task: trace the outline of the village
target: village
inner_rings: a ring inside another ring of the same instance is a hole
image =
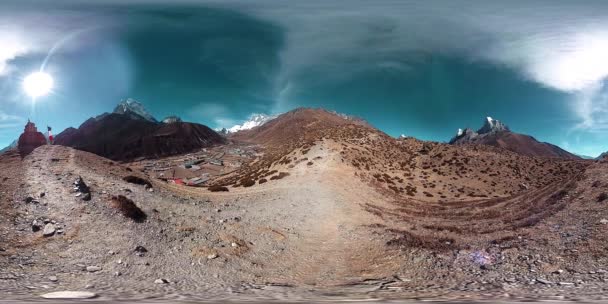
[[[214,179],[231,173],[237,170],[243,165],[253,160],[262,154],[261,149],[258,145],[252,145],[237,143],[231,143],[227,145],[220,145],[208,148],[204,148],[199,151],[182,155],[156,159],[149,159],[136,161],[129,164],[131,168],[137,169],[147,174],[151,177],[159,179],[171,183],[188,186],[197,187],[203,187],[210,181]]]

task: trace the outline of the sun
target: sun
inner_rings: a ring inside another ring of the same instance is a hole
[[[35,72],[30,74],[24,79],[23,84],[23,88],[26,93],[33,98],[34,98],[46,95],[52,90],[54,82],[52,77],[48,74],[44,72]]]

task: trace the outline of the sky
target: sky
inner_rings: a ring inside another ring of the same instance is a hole
[[[6,146],[19,136],[28,117],[41,129],[50,124],[56,133],[70,126],[77,127],[87,119],[112,110],[122,99],[133,98],[141,102],[158,119],[173,115],[214,128],[229,127],[241,123],[254,113],[277,114],[299,107],[320,107],[364,118],[376,127],[393,136],[404,134],[425,140],[448,141],[460,127],[480,128],[487,115],[503,121],[515,132],[524,133],[582,155],[596,156],[608,149],[608,17],[608,1],[517,0],[513,1],[459,0],[293,1],[265,0],[252,1],[144,0],[123,1],[114,0],[3,0],[0,4],[0,147]],[[54,87],[50,94],[33,99],[24,93],[22,82],[28,74],[42,69],[54,78]]]

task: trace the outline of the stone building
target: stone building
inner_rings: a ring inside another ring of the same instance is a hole
[[[31,152],[38,147],[46,144],[47,143],[46,139],[42,133],[38,131],[34,123],[28,120],[28,122],[25,126],[24,131],[20,136],[18,142],[18,149],[21,155],[23,156],[27,155]]]

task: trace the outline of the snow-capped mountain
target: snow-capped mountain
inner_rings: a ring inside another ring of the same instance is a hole
[[[168,116],[162,120],[162,123],[168,124],[173,123],[182,122],[182,119],[180,117],[176,116]]]
[[[142,103],[130,98],[122,101],[116,106],[113,112],[119,114],[129,115],[133,118],[142,118],[145,120],[153,122],[158,122],[145,108]]]
[[[510,131],[509,127],[505,124],[498,120],[494,119],[491,117],[486,117],[483,126],[478,130],[476,132],[469,128],[461,129],[459,128],[455,137],[451,139],[450,143],[461,142],[469,141],[474,140],[479,137],[484,137],[490,134],[502,132],[506,132]]]
[[[244,130],[248,130],[258,126],[260,126],[271,120],[276,118],[278,115],[256,114],[252,114],[247,121],[239,125],[236,125],[226,130],[227,133],[233,133]]]
[[[10,145],[0,150],[0,153],[2,153],[11,149],[17,147],[18,141],[16,140],[14,140]]]
[[[510,131],[508,126],[500,121],[492,118],[493,117],[486,117],[486,120],[484,124],[481,129],[480,129],[476,132],[480,134],[485,134],[493,132]]]
[[[554,157],[573,159],[578,159],[579,157],[568,152],[557,146],[547,143],[537,141],[534,137],[528,135],[511,132],[507,125],[491,117],[487,117],[482,127],[478,131],[474,131],[470,128],[458,129],[456,136],[451,139],[450,144],[460,145],[461,144],[483,144],[497,147],[521,154],[533,156]]]

